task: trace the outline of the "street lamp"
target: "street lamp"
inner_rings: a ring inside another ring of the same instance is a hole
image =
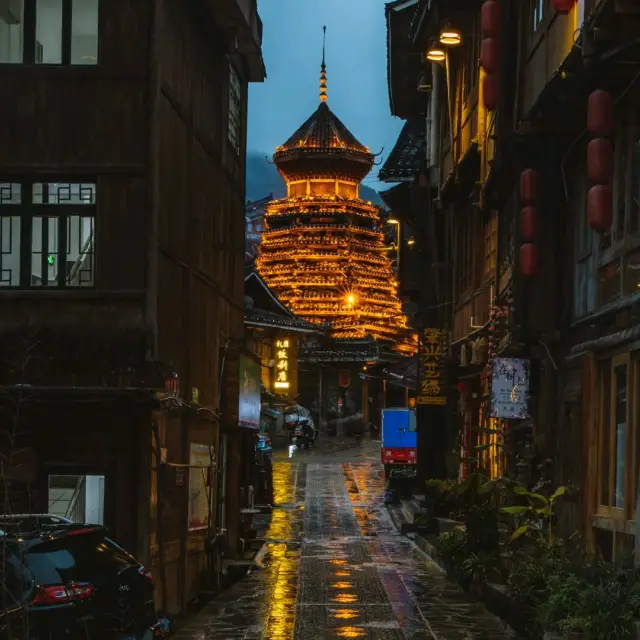
[[[429,47],[426,56],[427,60],[438,63],[444,62],[446,58],[446,51],[441,47],[437,46],[434,41]]]
[[[386,222],[387,222],[387,224],[395,225],[399,225],[400,223],[401,222],[397,219],[393,217],[389,217]]]
[[[449,46],[456,46],[461,44],[462,37],[459,29],[446,25],[440,32],[439,40],[442,45]]]

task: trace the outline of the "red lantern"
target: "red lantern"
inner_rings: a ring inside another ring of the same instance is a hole
[[[350,385],[350,371],[348,370],[341,370],[339,373],[339,385],[344,388],[348,388]]]
[[[523,205],[527,206],[535,204],[539,195],[539,183],[540,185],[539,175],[537,171],[533,169],[527,169],[521,174],[520,185],[520,200]]]
[[[467,387],[466,383],[463,381],[461,381],[457,383],[456,388],[459,393],[462,393],[466,391]]]
[[[532,243],[523,243],[520,248],[520,273],[525,277],[533,277],[537,275],[539,268],[539,250],[537,245]]]
[[[481,27],[483,38],[495,38],[499,35],[501,27],[501,8],[499,2],[496,0],[486,0],[481,7]]]
[[[613,192],[610,185],[594,185],[589,191],[587,197],[587,213],[588,223],[591,228],[597,232],[604,232],[610,228],[613,220]]]
[[[556,12],[562,14],[566,14],[570,12],[575,4],[575,0],[553,0],[553,6]]]
[[[589,142],[587,149],[587,172],[590,181],[597,184],[607,184],[611,180],[613,173],[613,146],[610,140],[606,138],[595,138]]]
[[[520,213],[520,231],[521,239],[525,242],[531,242],[537,239],[539,232],[539,217],[538,210],[532,206],[525,206]]]
[[[486,74],[483,79],[483,100],[485,108],[489,111],[494,111],[498,106],[500,95],[500,83],[498,74]]]
[[[489,74],[494,74],[498,72],[500,68],[500,45],[497,38],[485,38],[481,44],[480,62],[485,71]]]
[[[613,98],[608,92],[601,90],[596,90],[589,95],[587,109],[587,129],[592,135],[604,137],[612,134],[613,130]]]

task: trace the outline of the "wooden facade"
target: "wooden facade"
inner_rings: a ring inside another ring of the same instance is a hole
[[[608,557],[619,557],[634,545],[639,456],[638,370],[637,261],[639,224],[638,91],[640,13],[634,3],[611,0],[577,0],[569,14],[557,14],[551,0],[502,1],[500,93],[497,110],[485,110],[482,92],[484,70],[478,60],[480,2],[389,3],[387,12],[407,11],[405,38],[423,58],[444,23],[461,29],[462,45],[447,50],[446,69],[432,65],[433,93],[440,92],[422,115],[438,125],[426,133],[439,142],[436,153],[428,153],[424,166],[413,167],[414,184],[430,180],[421,203],[413,203],[411,216],[447,219],[439,241],[451,252],[443,270],[451,279],[450,306],[439,322],[451,331],[457,417],[453,433],[464,454],[481,444],[484,465],[491,474],[512,473],[527,483],[567,484],[575,489],[559,509],[559,526],[568,532],[581,531],[589,547]],[[610,92],[614,102],[614,219],[610,231],[598,234],[588,226],[586,204],[590,184],[586,173],[588,96],[597,88]],[[492,421],[486,416],[489,389],[485,366],[490,354],[525,358],[531,361],[530,418],[517,423]],[[541,185],[537,206],[540,212],[539,267],[536,277],[522,276],[519,254],[520,175],[527,169],[537,170]],[[406,96],[417,83],[399,80],[399,52],[390,45],[392,107],[402,104],[404,118],[421,115],[415,99]],[[447,75],[445,83],[435,81],[436,74]],[[492,436],[478,434],[487,426]]]
[[[95,39],[95,53],[77,59],[78,41],[65,29],[40,43],[36,39],[35,2],[25,0],[24,20],[9,24],[0,11],[0,36],[20,30],[23,50],[0,51],[0,74],[13,93],[0,107],[5,125],[0,133],[0,218],[2,242],[0,289],[0,348],[5,366],[0,372],[6,431],[14,428],[16,403],[26,401],[20,384],[32,385],[30,392],[62,428],[78,434],[71,451],[62,439],[44,439],[39,412],[28,414],[29,446],[36,451],[36,468],[101,468],[106,476],[105,521],[119,541],[153,567],[159,579],[158,605],[180,613],[219,568],[205,550],[205,538],[226,529],[230,556],[235,554],[241,499],[234,483],[225,497],[221,475],[241,465],[238,450],[238,349],[243,339],[243,285],[245,156],[248,83],[265,79],[261,53],[262,29],[255,2],[190,0],[186,3],[115,0],[97,2],[94,24],[87,15],[85,39]],[[189,527],[191,448],[193,443],[212,446],[217,472],[209,486],[211,511],[206,528]],[[30,506],[46,510],[46,475],[39,471],[30,480],[36,497]],[[136,415],[126,437],[113,427]],[[179,380],[180,390],[171,389],[169,401],[164,391],[167,380]],[[60,42],[60,60],[49,42]]]

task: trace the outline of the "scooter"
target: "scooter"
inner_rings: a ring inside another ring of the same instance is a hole
[[[293,436],[293,443],[296,447],[308,450],[311,446],[315,444],[315,431],[308,420],[303,418],[298,423],[295,428]]]

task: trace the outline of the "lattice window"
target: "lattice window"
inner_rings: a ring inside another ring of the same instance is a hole
[[[357,198],[358,193],[357,192],[357,187],[356,185],[343,182],[339,182],[339,195],[349,198]]]
[[[335,181],[325,182],[315,181],[311,181],[310,185],[310,189],[311,195],[318,196],[330,196],[335,195]]]
[[[306,196],[306,183],[296,183],[290,185],[290,197],[294,198]]]
[[[94,283],[96,185],[92,183],[0,183],[0,287],[33,288],[45,287],[64,288],[93,287]]]
[[[229,63],[229,81],[228,96],[229,100],[228,117],[228,137],[230,142],[236,153],[240,153],[242,138],[242,88],[239,74],[233,65]]]

